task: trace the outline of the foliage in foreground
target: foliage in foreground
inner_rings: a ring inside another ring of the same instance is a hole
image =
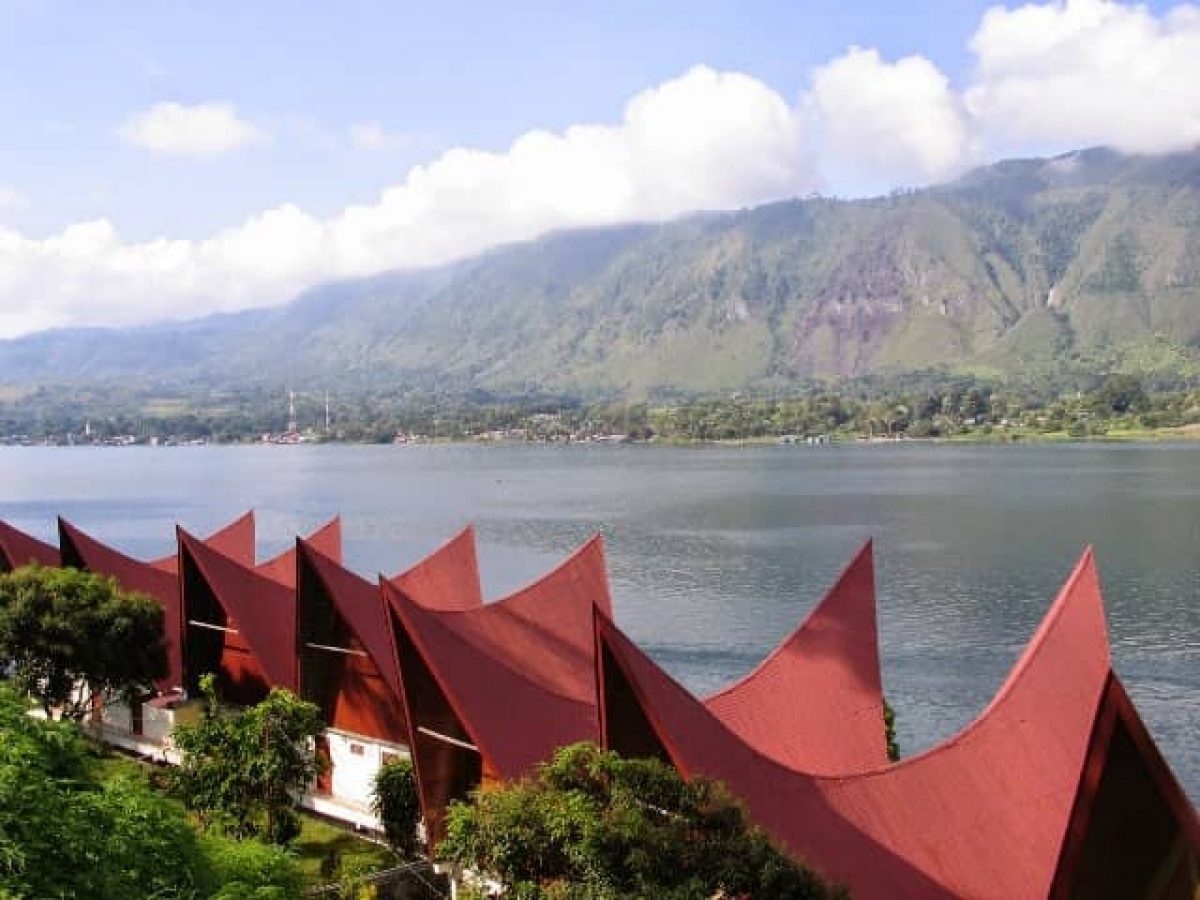
[[[257,842],[236,843],[213,837],[198,837],[179,805],[154,792],[144,779],[126,775],[101,784],[93,761],[76,725],[33,719],[18,697],[0,685],[0,898],[15,900],[69,897],[81,900],[141,900],[148,897],[183,900],[211,897],[223,900],[289,900],[300,897],[301,884],[293,859],[283,851]]]
[[[196,724],[176,726],[173,737],[182,757],[181,765],[170,773],[173,787],[186,806],[197,813],[202,824],[235,837],[259,837],[277,844],[285,844],[299,832],[296,802],[320,770],[320,763],[313,749],[313,740],[325,728],[319,708],[282,689],[273,689],[267,699],[245,710],[223,710],[218,702],[213,676],[204,676],[200,688],[208,703],[203,717]]]
[[[477,792],[470,804],[452,804],[448,814],[448,836],[439,848],[439,855],[456,864],[495,877],[507,887],[506,896],[520,900],[644,898],[648,900],[689,900],[717,896],[787,900],[845,896],[840,890],[825,885],[813,872],[780,853],[760,830],[748,824],[742,810],[722,785],[701,779],[684,782],[671,767],[654,760],[626,760],[586,743],[564,748],[532,778],[504,788]]]
[[[894,709],[887,700],[883,697],[883,714],[885,729],[886,750],[889,761],[895,762],[899,760],[901,755],[896,729],[896,718]]]
[[[413,766],[410,760],[396,757],[380,767],[374,779],[372,809],[379,817],[384,829],[385,836],[391,849],[406,860],[416,856],[420,849],[417,837],[417,827],[420,817],[420,807],[417,785]]]
[[[166,674],[167,660],[163,641],[162,608],[152,598],[120,590],[114,579],[69,568],[28,566],[0,576],[0,672],[8,667],[17,690],[36,698],[48,716],[57,706],[63,718],[81,721],[99,698],[129,698],[153,693],[153,682]]]

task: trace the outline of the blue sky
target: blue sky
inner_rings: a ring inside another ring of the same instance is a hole
[[[562,129],[574,123],[616,120],[628,98],[699,63],[753,75],[790,97],[801,91],[810,69],[856,45],[877,47],[890,58],[922,52],[957,77],[970,65],[965,42],[988,4],[958,0],[925,3],[765,2],[468,2],[412,3],[356,2],[77,3],[0,0],[0,179],[27,200],[4,220],[34,234],[47,234],[77,220],[108,215],[131,240],[157,236],[200,237],[253,212],[292,200],[319,214],[332,214],[349,202],[367,202],[413,164],[455,144],[499,150],[531,127]],[[119,141],[114,129],[127,115],[160,101],[198,102],[228,100],[247,118],[272,123],[282,136],[269,146],[197,167],[151,158]],[[371,121],[404,138],[380,153],[363,152],[345,139],[350,127]]]
[[[851,196],[940,180],[1004,155],[1064,151],[1099,142],[1135,152],[1165,152],[1196,145],[1200,134],[1200,6],[1092,0],[1001,5],[965,1],[741,2],[477,3],[78,2],[0,0],[0,337],[58,324],[143,321],[281,302],[313,282],[400,266],[431,264],[550,229],[635,218],[664,219],[698,208],[744,205],[813,191]],[[562,144],[518,152],[513,145],[531,132],[547,133]],[[576,125],[608,129],[569,139]]]

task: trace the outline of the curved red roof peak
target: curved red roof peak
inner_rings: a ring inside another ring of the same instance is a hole
[[[182,528],[177,528],[181,552],[187,553],[196,566],[214,596],[229,618],[237,623],[237,627],[271,685],[297,690],[297,680],[295,575],[289,585],[242,564],[209,547]]]
[[[993,702],[964,731],[922,754],[871,772],[825,777],[780,766],[739,738],[639,650],[606,617],[597,616],[597,639],[603,649],[599,665],[604,740],[660,745],[684,774],[699,773],[722,780],[746,802],[750,817],[778,839],[862,897],[968,896],[985,897],[1047,896],[1088,754],[1089,742],[1111,672],[1100,590],[1092,555],[1088,551],[1076,567]],[[630,686],[624,689],[607,674],[610,659]],[[612,696],[641,708],[633,718]]]
[[[483,603],[477,556],[474,525],[468,524],[462,530],[410,568],[388,579],[389,583],[404,592],[407,597],[427,608],[450,611],[479,608]]]
[[[538,613],[547,599],[552,599],[574,588],[585,586],[590,596],[591,602],[611,616],[612,610],[607,574],[603,534],[597,533],[586,541],[555,567],[532,582],[502,598],[492,601],[491,606],[503,604],[516,612],[527,608]]]
[[[767,756],[787,766],[816,773],[837,774],[868,770],[887,764],[877,629],[872,541],[867,541],[799,627],[748,675],[705,701],[705,705],[735,733]]]
[[[253,565],[255,550],[256,530],[255,515],[253,509],[248,511],[203,540],[207,545],[246,565]],[[178,573],[178,551],[154,560],[150,564],[164,571]]]
[[[297,538],[297,547],[302,565],[308,566],[321,582],[336,611],[363,646],[381,677],[393,692],[396,702],[401,701],[400,680],[387,602],[379,587],[362,578],[322,552],[308,540]]]
[[[278,583],[291,588],[295,588],[297,576],[297,548],[294,542],[291,546],[273,557],[253,567],[255,572]],[[343,559],[342,546],[342,526],[340,516],[335,516],[326,523],[315,530],[304,540],[323,555],[340,565]]]
[[[500,778],[515,778],[527,773],[534,764],[547,760],[558,747],[583,740],[596,740],[599,735],[595,702],[592,658],[575,655],[551,634],[530,627],[530,623],[505,614],[496,603],[474,611],[446,612],[425,609],[384,579],[381,583],[400,625],[423,660],[462,725],[483,754],[488,770]],[[589,682],[590,696],[579,697],[576,683]],[[410,723],[414,729],[424,724],[419,718]],[[563,660],[564,648],[571,661]]]
[[[0,520],[0,571],[15,569],[33,562],[43,566],[60,566],[60,554],[58,549],[27,534],[4,521]]]

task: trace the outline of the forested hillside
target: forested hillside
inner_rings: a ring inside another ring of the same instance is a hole
[[[555,234],[435,270],[394,274],[325,286],[277,308],[143,329],[50,332],[0,344],[0,381],[11,384],[80,381],[235,387],[289,384],[337,389],[380,385],[590,394],[661,394],[785,388],[816,378],[895,374],[934,369],[992,377],[1050,381],[1081,372],[1123,370],[1183,380],[1200,371],[1200,153],[1133,158],[1099,149],[1052,159],[1001,162],[943,186],[867,200],[802,199],[734,212],[698,214],[676,222]]]

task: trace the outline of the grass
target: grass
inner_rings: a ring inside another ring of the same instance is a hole
[[[384,869],[396,864],[394,855],[386,847],[364,839],[354,832],[326,820],[301,811],[301,833],[290,845],[305,880],[312,886],[324,885],[331,880],[329,873],[338,863],[355,865],[355,871]],[[155,782],[149,776],[158,769],[152,765],[101,746],[95,746],[94,773],[102,783],[124,776],[145,780],[153,786]]]
[[[310,815],[301,814],[301,834],[291,843],[291,848],[297,855],[300,868],[306,880],[315,885],[328,882],[329,861],[335,858],[343,864],[361,863],[372,869],[384,869],[396,864],[394,855],[385,847],[363,839],[351,831]],[[354,871],[364,871],[355,864]]]

